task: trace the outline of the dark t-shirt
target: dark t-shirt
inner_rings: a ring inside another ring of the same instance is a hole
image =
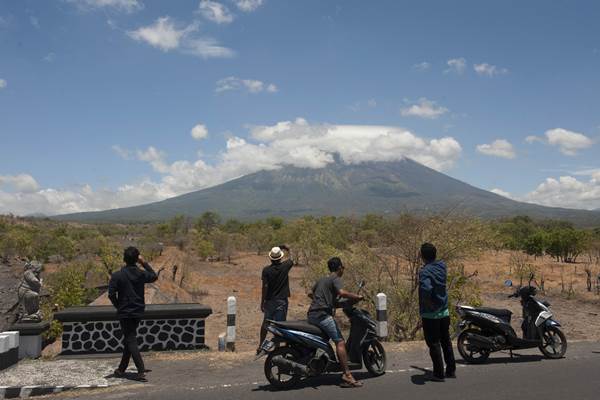
[[[267,285],[267,289],[266,300],[286,300],[290,297],[289,280],[288,274],[293,265],[294,264],[290,259],[280,263],[274,263],[264,268],[262,272],[262,283]]]
[[[343,287],[342,280],[336,275],[330,275],[319,279],[313,287],[313,297],[311,305],[308,312],[309,319],[315,319],[319,320],[327,316],[332,316],[334,313],[336,301],[340,291]]]

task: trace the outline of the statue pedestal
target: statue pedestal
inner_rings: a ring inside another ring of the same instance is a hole
[[[18,355],[19,359],[28,358],[39,358],[42,351],[42,334],[50,328],[50,323],[42,321],[43,322],[18,322],[11,327],[11,331],[19,331],[19,348]]]

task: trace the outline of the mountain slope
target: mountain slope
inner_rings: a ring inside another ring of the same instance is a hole
[[[405,211],[416,212],[437,212],[453,208],[472,215],[490,218],[517,215],[528,215],[534,218],[552,218],[568,220],[580,225],[600,225],[600,212],[547,207],[514,201],[484,190],[479,189],[410,160],[406,159],[398,162],[374,162],[351,165],[338,162],[321,169],[286,167],[278,170],[253,173],[217,186],[179,196],[159,202],[138,206],[112,210],[64,215],[55,218],[64,220],[110,222],[135,222],[163,220],[179,214],[196,216],[206,211],[216,211],[225,218],[256,219],[272,216],[296,217],[304,215],[362,215],[366,213],[392,214]]]

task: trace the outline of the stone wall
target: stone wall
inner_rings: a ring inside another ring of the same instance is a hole
[[[205,319],[212,313],[211,308],[197,304],[173,304],[171,305],[148,305],[138,329],[138,343],[142,351],[189,350],[205,348]],[[122,351],[122,336],[120,324],[116,317],[115,309],[110,306],[90,306],[68,309],[56,314],[55,318],[62,322],[63,326],[62,345],[62,354],[118,353]]]

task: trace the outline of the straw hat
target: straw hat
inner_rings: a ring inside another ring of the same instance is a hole
[[[270,252],[269,255],[270,260],[275,261],[281,260],[284,256],[284,254],[280,247],[273,247]]]

